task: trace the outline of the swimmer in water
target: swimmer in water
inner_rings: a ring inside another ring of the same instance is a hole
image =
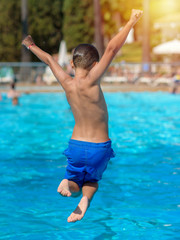
[[[119,50],[123,45],[127,37],[129,32],[142,15],[142,11],[133,9],[131,15],[130,19],[125,26],[108,44],[103,56],[99,62],[99,54],[95,47],[89,44],[81,44],[76,47],[73,53],[73,59],[71,62],[72,66],[75,71],[75,77],[73,78],[65,72],[57,62],[53,58],[53,57],[36,46],[31,36],[27,36],[22,43],[26,47],[50,67],[53,73],[63,88],[66,94],[67,100],[71,107],[75,120],[75,124],[68,148],[63,152],[67,158],[67,166],[65,176],[59,186],[57,191],[63,196],[69,197],[72,196],[76,196],[82,192],[82,197],[77,207],[66,220],[69,222],[75,222],[82,219],[87,210],[94,195],[98,188],[98,182],[102,177],[102,175],[107,166],[108,162],[114,155],[108,133],[108,113],[106,104],[100,84],[101,78],[108,67]]]
[[[14,105],[18,105],[19,101],[18,99],[20,95],[20,93],[16,91],[15,86],[16,88],[15,83],[16,82],[12,82],[11,85],[11,89],[8,91],[7,96],[7,97],[12,99],[12,104]]]

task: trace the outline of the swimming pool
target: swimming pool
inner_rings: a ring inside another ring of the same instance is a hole
[[[58,185],[64,175],[66,161],[62,153],[66,146],[71,134],[74,121],[69,107],[63,93],[53,93],[23,95],[20,99],[20,106],[12,106],[11,102],[3,96],[4,100],[0,102],[0,177],[0,192],[1,196],[0,205],[0,239],[36,240],[57,239],[92,239],[96,240],[107,239],[139,240],[180,239],[180,199],[179,195],[180,169],[179,163],[180,157],[180,113],[179,109],[180,97],[166,93],[158,92],[154,93],[105,93],[109,112],[110,136],[113,142],[113,147],[117,156],[111,160],[90,207],[82,221],[72,224],[66,222],[67,217],[75,208],[80,199],[62,198],[56,191]]]

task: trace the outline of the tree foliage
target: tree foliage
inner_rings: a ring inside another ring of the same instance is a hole
[[[79,44],[82,43],[92,43],[94,39],[94,26],[93,7],[92,0],[85,0],[81,1],[77,0],[65,0],[63,10],[64,16],[63,33],[65,42],[66,40],[68,50],[71,50]]]
[[[103,19],[104,25],[104,32],[105,36],[109,39],[116,33],[118,32],[119,28],[120,27],[124,25],[129,19],[131,12],[132,9],[142,9],[142,4],[143,0],[135,0],[137,1],[131,0],[112,0],[114,1],[108,0],[101,0],[101,6]],[[117,18],[118,18],[119,22],[117,22]]]
[[[29,32],[33,37],[34,41],[41,47],[45,50],[50,52],[51,53],[57,53],[61,41],[63,37],[62,35],[62,31],[63,15],[62,10],[63,4],[63,0],[43,0],[39,1],[35,0],[29,0],[29,15],[28,19],[29,25]]]
[[[20,5],[20,1],[13,0],[9,1],[5,0],[1,0],[0,5],[0,61],[18,61],[20,58],[21,50],[20,52],[21,46],[20,48],[21,36],[21,24]]]
[[[36,43],[45,50],[51,53],[55,53],[58,51],[60,42],[63,38],[62,33],[62,27],[63,19],[62,10],[63,0],[43,0],[39,1],[33,0],[28,0],[28,18],[29,34],[31,34]],[[10,1],[5,0],[1,0],[0,9],[0,61],[20,61],[21,55],[22,28],[21,23],[21,1],[12,0]]]
[[[29,19],[28,17],[29,32],[33,37],[36,43],[45,50],[51,53],[57,53],[59,48],[60,41],[64,39],[67,44],[68,50],[72,50],[77,45],[81,43],[92,43],[94,39],[94,23],[93,0],[43,0],[39,1],[35,0],[28,0],[28,5]],[[0,0],[0,61],[20,61],[21,57],[21,43],[22,37],[21,14],[21,1],[13,0]],[[119,26],[123,26],[129,18],[132,8],[143,8],[143,0],[99,0],[101,5],[104,35],[108,41],[119,30]],[[150,10],[151,28],[153,25],[154,20],[165,15],[172,14],[176,12],[179,13],[180,9],[179,0],[163,1],[165,0],[150,0]],[[135,34],[141,35],[141,29],[143,18],[135,26]],[[150,35],[155,39],[158,33],[159,34],[156,42],[158,42],[161,34],[156,32]]]

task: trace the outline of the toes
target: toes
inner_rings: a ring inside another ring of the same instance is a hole
[[[68,191],[67,197],[70,197],[71,195],[70,191],[69,193]]]
[[[66,190],[62,189],[61,193],[64,197],[65,193],[65,191]]]
[[[73,222],[73,213],[68,217],[67,221],[69,222]]]
[[[64,196],[70,197],[71,195],[72,194],[68,191],[64,189],[60,189],[59,187],[58,192],[59,193]]]
[[[64,189],[58,188],[57,192],[61,194],[62,194],[63,190]]]
[[[59,193],[61,193],[61,189],[58,188],[57,191]]]
[[[65,190],[64,189],[63,195],[68,197],[72,195],[71,194],[69,191]]]
[[[71,218],[67,218],[69,219],[67,220],[69,223],[72,222],[80,221],[82,219],[80,218],[73,218],[75,219]]]
[[[70,197],[71,196],[71,192],[69,190],[68,181],[69,180],[65,179],[63,180],[62,180],[57,190],[58,194],[59,193],[63,196],[65,196]]]
[[[62,187],[58,186],[57,191],[59,194],[62,190]]]
[[[69,222],[73,222],[80,221],[83,217],[84,216],[79,216],[73,213],[68,217],[67,221]]]
[[[67,221],[70,222],[76,222],[77,221],[75,217],[74,219],[73,216],[69,216],[71,217],[68,217]]]
[[[68,217],[67,222],[72,222],[71,219],[71,217]]]

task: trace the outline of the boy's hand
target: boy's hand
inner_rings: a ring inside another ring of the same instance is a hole
[[[30,45],[34,45],[34,42],[31,36],[29,35],[22,41],[22,45],[23,45],[28,48]]]
[[[130,20],[129,20],[133,26],[134,26],[141,17],[143,13],[143,11],[139,10],[133,9],[131,15]]]

